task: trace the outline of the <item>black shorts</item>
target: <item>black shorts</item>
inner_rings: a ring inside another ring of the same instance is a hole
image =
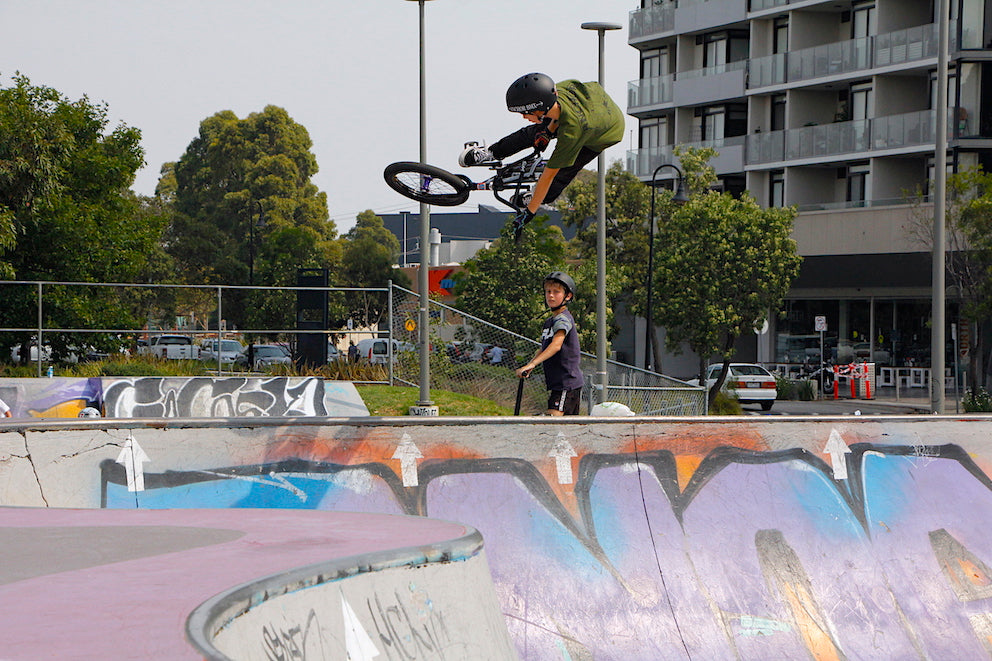
[[[550,391],[548,401],[548,410],[555,410],[562,411],[564,415],[579,415],[582,387],[569,390],[556,390]]]

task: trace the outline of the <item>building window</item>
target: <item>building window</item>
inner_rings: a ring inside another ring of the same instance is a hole
[[[668,118],[664,116],[651,118],[641,120],[640,124],[639,141],[639,147],[643,149],[654,148],[664,146],[668,144]]]
[[[749,55],[749,41],[746,32],[731,31],[731,32],[722,31],[703,35],[697,38],[697,44],[703,44],[703,68],[721,67],[731,62],[746,60]]]
[[[769,173],[769,207],[784,207],[784,171],[780,170],[774,170]]]
[[[701,139],[704,141],[712,141],[722,139],[725,134],[726,112],[725,106],[712,106],[703,108],[702,114],[701,133]]]
[[[864,83],[851,86],[849,95],[850,103],[850,119],[855,121],[871,119],[874,115],[874,102],[873,89],[871,83]]]
[[[855,3],[852,8],[852,38],[855,39],[873,36],[877,33],[875,0],[870,0],[866,2]]]
[[[667,61],[668,59],[668,48],[663,48],[647,50],[642,52],[640,77],[642,80],[660,77],[668,73]]]
[[[773,41],[772,54],[788,53],[788,17],[780,17],[775,19],[773,30]]]
[[[782,130],[786,128],[786,94],[778,94],[771,97],[771,130]]]
[[[847,200],[851,206],[865,206],[870,199],[870,189],[871,185],[870,168],[868,162],[849,165],[847,175]]]

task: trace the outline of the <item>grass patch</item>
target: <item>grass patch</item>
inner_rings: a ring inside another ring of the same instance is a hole
[[[373,385],[358,385],[356,387],[371,415],[376,416],[407,416],[409,407],[417,405],[420,393],[418,388],[399,386]],[[513,412],[512,408],[499,405],[490,400],[448,391],[431,389],[431,398],[442,416],[510,416]]]

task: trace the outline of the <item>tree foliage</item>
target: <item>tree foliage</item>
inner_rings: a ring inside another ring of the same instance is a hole
[[[680,207],[669,206],[660,225],[655,251],[655,282],[659,292],[656,306],[658,322],[667,329],[666,342],[669,350],[679,352],[683,342],[700,357],[700,377],[702,382],[706,362],[714,355],[728,364],[734,354],[735,341],[743,334],[761,328],[770,311],[778,310],[802,264],[791,233],[796,212],[794,208],[763,208],[748,194],[738,197],[708,189],[709,168],[699,167],[700,155],[689,150],[681,159],[691,194],[689,202]],[[711,402],[722,385],[722,377],[709,393]]]
[[[983,384],[985,344],[980,329],[992,319],[992,176],[979,166],[948,175],[946,180],[945,233],[947,252],[945,262],[950,284],[954,289],[959,306],[960,324],[971,324],[968,374],[969,388],[976,393]],[[933,209],[923,191],[918,190],[912,199],[913,209],[913,220],[907,228],[909,235],[918,242],[932,250],[934,225]]]
[[[467,261],[456,285],[457,307],[467,313],[529,338],[537,338],[546,313],[543,300],[543,277],[554,270],[567,270],[565,262],[565,240],[557,227],[547,225],[547,215],[542,215],[535,218],[527,227],[518,244],[505,230],[502,237]]]
[[[357,288],[386,287],[390,282],[408,289],[411,283],[405,273],[393,267],[397,262],[400,249],[399,241],[394,234],[385,228],[382,219],[371,210],[365,210],[356,217],[356,224],[344,237],[341,275],[344,286]],[[347,294],[344,298],[347,316],[360,326],[376,326],[387,312],[388,297],[385,293],[361,291],[354,291]]]
[[[123,124],[107,132],[107,107],[91,103],[86,97],[73,102],[52,88],[32,85],[28,77],[16,75],[12,86],[0,90],[0,276],[25,280],[105,282],[139,282],[162,267],[165,260],[159,245],[166,219],[129,191],[137,170],[144,164],[139,131]],[[71,328],[128,327],[134,323],[136,311],[129,298],[122,307],[115,292],[106,289],[50,286],[45,295],[46,325]],[[35,291],[7,289],[0,300],[0,324],[31,327],[36,324]],[[46,337],[57,357],[64,357],[72,343],[106,344],[106,338],[67,335]],[[2,343],[8,346],[19,339],[27,346],[26,338],[6,337]]]
[[[186,282],[208,284],[251,284],[270,286],[295,286],[299,268],[329,268],[332,282],[337,280],[341,253],[334,223],[329,220],[326,197],[310,180],[318,169],[308,132],[283,109],[272,105],[241,120],[231,111],[222,111],[202,121],[198,134],[177,163],[165,166],[159,188],[162,194],[173,196],[176,214],[168,236],[169,250],[178,263],[180,278]],[[293,321],[294,307],[291,294],[240,294],[233,295],[224,315],[236,326],[284,328]]]

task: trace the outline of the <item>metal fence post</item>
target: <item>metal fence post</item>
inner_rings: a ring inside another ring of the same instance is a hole
[[[38,323],[37,340],[38,345],[37,362],[37,375],[40,379],[42,375],[42,353],[43,339],[42,335],[43,319],[42,305],[43,295],[42,291],[43,287],[43,283],[38,281],[37,300],[37,319]],[[28,347],[28,359],[30,356],[30,347]]]
[[[387,339],[388,341],[388,371],[389,385],[394,386],[394,373],[393,354],[392,350],[393,344],[393,326],[394,320],[393,316],[394,312],[393,305],[393,281],[390,279],[387,286],[388,290],[387,299],[388,333]]]

